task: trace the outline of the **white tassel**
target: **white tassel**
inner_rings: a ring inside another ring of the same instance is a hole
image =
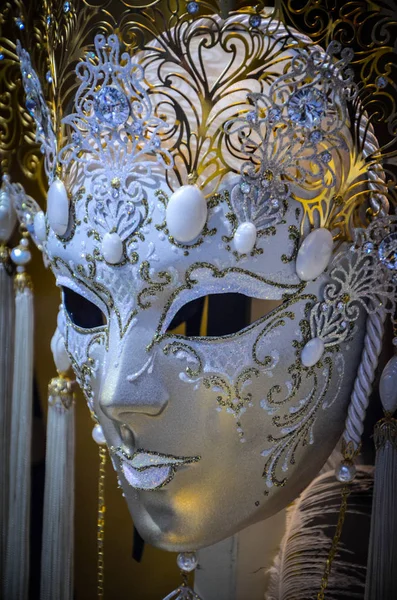
[[[73,600],[74,519],[74,495],[75,415],[72,382],[62,374],[70,368],[70,362],[65,347],[63,338],[57,329],[52,339],[51,346],[59,376],[51,381],[49,387],[49,399],[47,429],[45,485],[41,577],[41,600]]]
[[[2,347],[0,365],[0,582],[4,582],[8,515],[9,491],[9,471],[10,449],[11,420],[12,377],[13,355],[14,309],[13,281],[7,269],[8,251],[5,247],[0,247],[0,338]]]
[[[41,583],[41,600],[71,600],[73,596],[73,561],[74,539],[74,464],[75,442],[75,419],[73,397],[71,382],[66,378],[61,376],[52,380],[49,386],[49,401],[47,431],[45,485]]]
[[[33,361],[33,329],[34,325],[33,304],[33,294],[31,288],[29,276],[24,272],[22,266],[17,267],[18,272],[15,278],[16,293],[15,302],[15,337],[11,428],[9,516],[5,581],[5,600],[24,600],[28,599],[29,575],[29,537],[30,515],[31,479],[32,395]],[[25,246],[20,245],[20,251],[26,252],[29,260],[30,255]]]
[[[16,214],[13,207],[11,195],[8,190],[9,180],[8,176],[4,174],[2,185],[0,189],[0,338],[2,347],[0,363],[0,597],[2,592],[1,587],[4,581],[7,540],[8,509],[9,497],[9,470],[10,450],[12,379],[14,322],[14,303],[13,282],[10,271],[9,254],[7,243],[14,229],[16,221]]]
[[[396,509],[397,499],[397,420],[391,416],[396,411],[397,395],[397,357],[395,356],[387,364],[382,374],[380,385],[380,394],[382,403],[386,416],[376,424],[374,432],[374,440],[376,449],[375,474],[370,536],[365,595],[365,600],[397,600],[397,513]]]

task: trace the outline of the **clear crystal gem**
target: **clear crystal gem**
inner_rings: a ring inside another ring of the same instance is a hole
[[[68,13],[69,12],[71,7],[70,8],[70,3],[69,1],[65,1],[63,5],[63,9],[64,13]]]
[[[320,154],[320,158],[322,162],[327,163],[331,161],[332,157],[331,153],[329,151],[325,151]]]
[[[346,321],[342,321],[340,325],[340,326],[342,330],[346,329],[347,325],[347,322]]]
[[[250,192],[251,188],[251,187],[247,182],[243,182],[242,184],[241,182],[240,188],[243,194],[248,194]]]
[[[377,76],[376,82],[377,86],[382,89],[388,86],[388,79],[384,76],[379,76],[378,78]]]
[[[307,88],[296,91],[291,97],[288,103],[288,115],[292,121],[304,127],[313,127],[319,123],[325,112],[326,100],[323,94],[315,88]]]
[[[25,27],[23,19],[19,17],[19,18],[15,19],[17,20],[15,21],[18,28],[18,29],[23,30]]]
[[[255,111],[251,111],[247,113],[246,118],[247,122],[250,123],[255,123],[257,119],[257,116]]]
[[[196,14],[199,10],[199,3],[193,0],[192,0],[187,3],[187,12],[190,14]]]
[[[128,100],[125,94],[118,89],[112,86],[104,86],[99,92],[94,103],[94,111],[98,119],[110,126],[114,127],[125,123],[128,118],[130,110]]]
[[[343,462],[335,469],[335,475],[337,480],[342,483],[347,483],[352,482],[356,474],[356,467],[351,463]]]
[[[379,246],[378,253],[379,259],[388,269],[393,270],[397,270],[397,232],[395,232],[390,234],[385,238],[382,241]]]
[[[279,201],[275,198],[272,198],[270,201],[270,203],[272,207],[272,208],[277,209],[278,209],[280,205]]]
[[[321,142],[323,138],[323,135],[321,131],[317,130],[310,132],[309,138],[310,142],[314,143],[315,144]]]
[[[337,308],[340,312],[341,311],[343,310],[345,305],[344,304],[343,302],[338,302],[337,304]]]
[[[363,251],[367,254],[371,254],[374,249],[374,244],[371,242],[366,242],[363,246]]]
[[[327,312],[328,310],[328,304],[324,302],[321,305],[321,309],[323,312]]]
[[[30,115],[34,118],[35,114],[37,107],[37,102],[29,95],[27,95],[26,102],[26,107]]]
[[[260,15],[256,14],[250,16],[249,21],[250,26],[254,28],[258,28],[260,25],[262,20]]]
[[[54,80],[52,80],[51,72],[49,71],[47,71],[46,75],[46,79],[48,83],[50,83]]]
[[[177,555],[177,564],[180,569],[185,572],[191,572],[197,567],[198,561],[196,554],[193,552],[183,552]]]
[[[270,123],[276,122],[280,120],[281,118],[281,110],[278,108],[271,108],[268,113],[268,119]]]
[[[135,121],[132,125],[131,129],[135,134],[139,135],[142,133],[143,129],[143,125],[139,121]]]

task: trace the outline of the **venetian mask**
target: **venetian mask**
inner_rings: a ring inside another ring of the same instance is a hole
[[[318,472],[341,435],[362,351],[367,311],[375,311],[391,286],[381,282],[390,256],[391,228],[381,220],[363,229],[369,211],[386,214],[378,188],[381,175],[366,159],[377,147],[372,131],[366,128],[365,114],[356,123],[350,52],[332,43],[326,52],[264,15],[188,19],[133,55],[122,51],[117,35],[96,36],[94,48],[76,67],[78,87],[72,112],[63,119],[69,136],[59,151],[27,53],[20,49],[28,106],[39,124],[38,139],[44,144],[50,181],[47,214],[36,212],[32,234],[45,253],[63,295],[57,327],[96,422],[95,436],[106,441],[135,525],[145,540],[166,550],[191,550],[207,546],[275,513],[293,500]],[[217,337],[178,335],[170,329],[176,317],[190,302],[221,293],[225,303],[237,293],[260,302],[262,313],[246,327]]]

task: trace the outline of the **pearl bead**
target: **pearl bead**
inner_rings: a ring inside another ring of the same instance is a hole
[[[393,414],[397,409],[397,356],[393,356],[388,362],[385,367],[380,378],[379,391],[382,404],[384,410]]]
[[[311,281],[318,277],[325,269],[328,265],[331,258],[333,247],[333,240],[332,235],[326,228],[318,228],[311,232],[302,243],[298,252],[296,263],[296,271],[300,279],[304,281]]]
[[[166,210],[166,221],[168,230],[171,236],[179,242],[187,243],[193,241],[201,232],[207,220],[207,202],[201,190],[195,185],[185,185],[172,194],[168,202]]]
[[[104,258],[108,263],[113,264],[117,264],[122,260],[123,256],[123,245],[122,241],[120,237],[115,231],[111,233],[106,233],[103,238],[102,243],[102,253]]]
[[[66,350],[64,339],[60,332],[58,328],[57,328],[51,340],[51,344],[50,344],[53,355],[54,361],[56,368],[59,373],[66,373],[70,369],[71,365],[70,359]]]
[[[255,245],[256,240],[257,236],[257,230],[254,224],[250,222],[245,222],[239,225],[234,235],[234,244],[237,251],[241,254],[247,254],[251,252]]]
[[[7,242],[11,235],[15,226],[17,217],[15,212],[13,206],[10,195],[6,191],[2,190],[0,193],[0,242]]]
[[[41,243],[45,241],[47,236],[46,229],[45,216],[42,210],[35,214],[34,221],[34,233],[38,241]]]
[[[320,359],[324,351],[324,343],[322,339],[317,337],[311,339],[306,344],[302,350],[301,355],[301,360],[303,365],[307,367],[311,367],[315,365]]]
[[[58,235],[64,235],[68,229],[69,215],[69,200],[65,186],[60,179],[56,178],[52,183],[48,191],[47,200],[47,215],[50,227]]]
[[[107,443],[106,442],[102,428],[99,424],[96,424],[93,429],[92,432],[92,436],[95,442],[99,445],[104,445]]]
[[[354,480],[356,473],[356,468],[354,464],[350,463],[343,462],[335,469],[335,475],[337,480],[342,483],[349,483]]]
[[[198,561],[197,557],[195,552],[184,552],[177,555],[177,564],[179,568],[183,571],[188,573],[192,571],[197,567]]]
[[[21,266],[26,265],[31,259],[31,254],[29,250],[24,247],[25,246],[20,245],[15,248],[11,251],[11,258],[14,263],[15,264]]]

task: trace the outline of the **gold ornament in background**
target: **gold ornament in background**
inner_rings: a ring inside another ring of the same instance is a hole
[[[33,65],[40,77],[52,114],[59,149],[64,145],[67,133],[61,123],[64,114],[69,112],[78,86],[75,75],[75,67],[93,48],[94,35],[116,33],[130,55],[154,39],[160,42],[165,56],[182,51],[180,41],[170,31],[192,17],[215,13],[225,14],[234,9],[244,13],[256,14],[264,5],[244,6],[240,3],[175,0],[133,1],[123,0],[109,0],[93,4],[83,0],[30,2],[18,0],[7,2],[0,12],[0,156],[2,172],[10,171],[14,179],[24,184],[32,195],[39,199],[44,193],[46,186],[41,155],[36,144],[33,120],[26,109],[15,48],[16,38],[31,53]],[[336,240],[349,239],[352,225],[365,224],[372,215],[361,208],[368,201],[368,191],[363,189],[362,181],[369,169],[373,169],[372,194],[384,193],[392,204],[397,204],[396,185],[397,117],[396,102],[397,28],[394,17],[397,7],[393,2],[382,3],[361,1],[328,3],[324,0],[302,2],[276,0],[274,9],[269,9],[269,15],[275,19],[280,18],[287,28],[309,35],[313,42],[326,47],[332,39],[339,40],[343,46],[351,46],[356,53],[352,62],[359,93],[351,111],[352,127],[356,145],[351,157],[351,171],[342,174],[341,187],[333,197],[320,190],[315,202],[303,203],[305,216],[312,226],[316,222],[332,229]],[[206,177],[205,173],[213,163],[218,179],[227,172],[217,137],[210,138],[205,123],[197,139],[212,146],[212,153],[208,153],[207,165],[193,162],[183,168],[187,171],[175,174],[181,183],[190,172]],[[359,142],[359,130],[366,115],[381,145],[378,150],[374,144],[372,153],[365,157]],[[212,108],[215,99],[204,96],[203,107]],[[199,69],[191,72],[199,84]],[[375,166],[381,162],[383,173]],[[213,173],[207,180],[216,179]],[[177,149],[183,155],[185,148]]]

